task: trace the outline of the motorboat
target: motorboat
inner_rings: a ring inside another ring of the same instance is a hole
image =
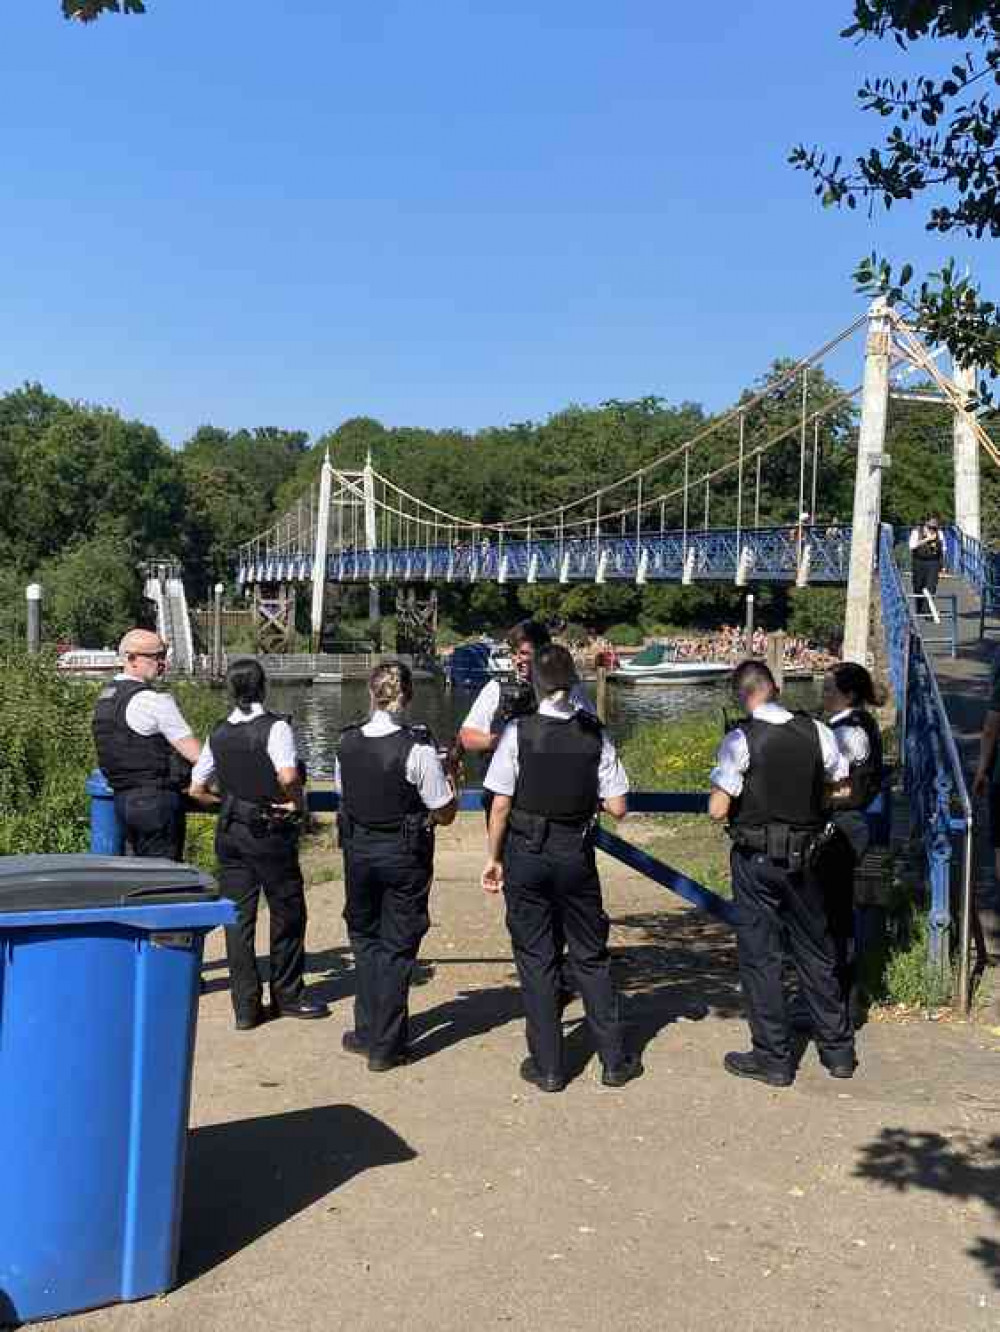
[[[446,670],[446,678],[450,684],[469,687],[480,687],[491,679],[501,679],[513,677],[515,667],[508,651],[503,645],[488,639],[483,639],[475,642],[463,644],[454,648],[449,658]]]
[[[627,661],[622,661],[617,668],[609,672],[608,679],[616,683],[629,684],[662,684],[666,683],[689,684],[723,679],[732,673],[733,664],[721,661],[704,661],[679,659],[675,646],[668,644],[656,643],[647,647]]]
[[[114,675],[120,668],[120,657],[117,651],[110,649],[70,649],[60,654],[56,661],[57,670],[62,673],[93,678],[99,678]]]

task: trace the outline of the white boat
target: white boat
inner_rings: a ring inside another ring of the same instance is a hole
[[[120,657],[116,650],[108,649],[95,650],[85,649],[72,649],[60,654],[56,662],[57,670],[63,673],[93,677],[102,677],[115,674],[120,668]]]
[[[733,667],[731,663],[716,661],[679,660],[675,649],[670,645],[658,643],[646,648],[608,674],[608,679],[617,683],[642,684],[688,684],[723,679],[732,673]]]
[[[486,669],[490,677],[510,676],[514,674],[514,664],[508,649],[504,646],[495,642],[491,642],[486,645],[488,649],[488,655]]]

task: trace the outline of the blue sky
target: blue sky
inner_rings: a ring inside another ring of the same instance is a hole
[[[1000,249],[927,237],[913,209],[869,219],[823,212],[784,157],[797,139],[857,148],[878,126],[854,108],[860,73],[901,63],[890,48],[856,47],[836,35],[850,18],[850,0],[736,0],[698,7],[653,0],[465,0],[365,0],[150,0],[146,18],[107,18],[87,29],[62,21],[57,0],[7,0],[0,15],[0,130],[4,168],[0,231],[0,390],[34,379],[63,395],[107,404],[152,423],[177,444],[200,424],[285,426],[317,433],[361,413],[395,424],[474,427],[542,417],[566,405],[651,394],[721,407],[778,356],[810,351],[862,310],[848,277],[858,256],[873,247],[933,265],[950,252],[969,259],[995,292]]]

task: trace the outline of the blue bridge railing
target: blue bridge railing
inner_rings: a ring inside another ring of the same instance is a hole
[[[850,528],[811,526],[802,532],[786,527],[655,533],[530,541],[484,540],[419,547],[337,551],[328,558],[327,578],[336,582],[473,582],[477,580],[523,582],[681,581],[686,577],[693,581],[804,581],[830,584],[846,582],[850,555]],[[237,568],[240,584],[311,581],[314,557],[307,550],[276,553]]]
[[[911,813],[911,827],[920,833],[930,894],[929,947],[931,964],[945,973],[950,965],[952,920],[951,887],[958,848],[957,868],[961,890],[958,990],[963,1008],[968,1002],[969,949],[971,928],[972,808],[959,755],[933,669],[926,652],[895,560],[892,528],[885,523],[880,531],[879,574],[883,624],[897,711],[904,789]],[[945,558],[959,558],[961,548],[952,532]]]

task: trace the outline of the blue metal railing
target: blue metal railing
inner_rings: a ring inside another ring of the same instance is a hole
[[[690,904],[731,925],[735,924],[735,908],[732,902],[601,826],[597,831],[596,844],[603,852],[679,896]],[[94,770],[85,786],[91,803],[91,853],[106,855],[121,855],[124,844],[123,832],[115,811],[113,793],[102,772]],[[629,814],[708,814],[708,796],[703,792],[630,792],[627,799]],[[885,845],[889,841],[891,808],[886,792],[873,801],[867,812],[875,844]],[[308,807],[311,812],[334,812],[339,808],[340,796],[332,790],[308,792]],[[482,813],[482,790],[469,788],[459,792],[458,805],[460,811]]]
[[[834,526],[811,526],[800,535],[792,526],[770,528],[651,532],[538,540],[481,540],[449,545],[338,551],[328,557],[327,577],[336,582],[472,582],[477,580],[522,582],[679,581],[687,574],[694,581],[734,581],[738,572],[745,581],[794,581],[800,577],[816,583],[845,583],[849,565],[851,529]],[[312,580],[313,554],[307,551],[287,551],[238,566],[238,582],[245,584]]]
[[[895,698],[905,794],[910,807],[911,827],[920,830],[931,901],[928,920],[930,961],[944,972],[950,962],[951,902],[951,879],[956,840],[960,846],[962,894],[958,989],[963,1007],[967,1004],[972,872],[972,808],[960,759],[934,673],[919,632],[895,559],[892,528],[886,524],[881,527],[879,547],[879,577],[884,631]],[[962,549],[952,536],[951,549],[954,556]]]

